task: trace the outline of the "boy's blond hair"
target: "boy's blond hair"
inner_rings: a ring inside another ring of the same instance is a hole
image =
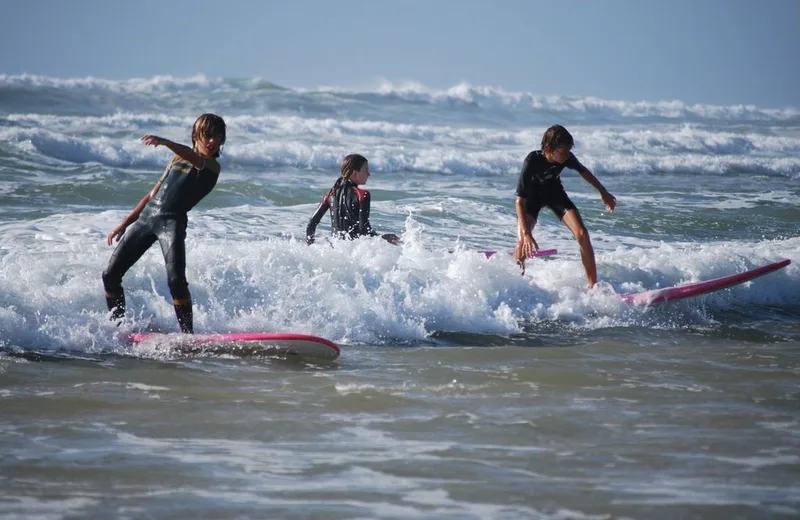
[[[198,117],[193,126],[192,135],[192,143],[194,147],[197,136],[203,136],[208,137],[217,136],[219,143],[219,147],[214,157],[220,156],[222,146],[225,142],[226,138],[226,125],[222,117],[212,113],[205,113]]]

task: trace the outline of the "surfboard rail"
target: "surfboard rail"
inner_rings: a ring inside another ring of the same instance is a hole
[[[791,259],[784,259],[746,271],[710,280],[696,282],[664,288],[649,290],[641,292],[621,295],[622,299],[627,303],[635,305],[645,306],[674,300],[678,300],[717,291],[749,281],[786,267],[791,263]]]
[[[291,333],[267,333],[263,332],[227,333],[211,333],[193,334],[148,332],[132,334],[129,338],[132,344],[153,343],[164,344],[187,353],[193,353],[201,351],[208,351],[221,354],[246,352],[285,356],[292,355],[333,360],[338,358],[341,352],[341,348],[333,342],[323,338],[307,334]]]

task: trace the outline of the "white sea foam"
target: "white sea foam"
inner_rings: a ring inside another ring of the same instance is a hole
[[[478,86],[462,83],[446,89],[434,89],[417,82],[393,82],[385,80],[375,86],[361,89],[334,87],[283,89],[260,78],[241,80],[199,75],[181,78],[167,75],[119,80],[111,80],[92,77],[76,78],[57,78],[30,74],[16,75],[0,74],[0,89],[56,89],[67,93],[71,91],[102,90],[118,94],[151,95],[170,96],[174,94],[222,94],[248,99],[272,92],[284,92],[308,95],[327,93],[358,99],[366,95],[382,97],[390,101],[402,100],[444,106],[472,106],[490,111],[520,112],[595,118],[608,121],[625,119],[708,120],[763,122],[774,121],[778,122],[795,121],[800,117],[800,108],[794,107],[779,109],[766,109],[751,105],[720,106],[699,104],[691,105],[678,100],[650,101],[611,100],[594,97],[543,95],[527,92],[513,92],[498,86]]]
[[[24,88],[28,89],[43,88],[72,89],[101,89],[122,92],[147,93],[172,90],[181,91],[188,89],[217,87],[224,84],[224,80],[220,78],[208,78],[204,75],[200,74],[184,78],[180,78],[168,75],[160,75],[148,78],[137,78],[121,80],[112,80],[94,77],[72,78],[61,78],[30,74],[14,75],[0,74],[0,88]]]
[[[431,89],[417,82],[401,82],[397,84],[384,79],[380,85],[372,89],[350,89],[338,87],[327,87],[320,89],[327,92],[356,94],[363,92],[370,92],[388,97],[434,104],[461,104],[474,105],[487,109],[530,110],[558,113],[581,113],[598,117],[646,118],[651,117],[670,119],[713,119],[750,121],[793,120],[800,116],[798,108],[774,109],[763,109],[753,105],[718,106],[698,104],[690,105],[677,100],[656,102],[612,100],[590,97],[544,95],[522,92],[509,92],[501,87],[483,86],[473,86],[467,83],[461,83],[448,89]]]
[[[286,166],[335,171],[342,156],[356,150],[368,157],[375,171],[412,171],[451,174],[507,174],[517,172],[526,154],[534,148],[542,129],[499,130],[483,127],[456,127],[444,125],[397,124],[385,121],[342,120],[272,115],[228,117],[228,142],[224,152],[225,160],[234,165],[280,168]],[[755,132],[740,134],[693,127],[668,125],[636,130],[607,128],[589,128],[581,133],[575,152],[584,163],[598,173],[608,172],[646,174],[661,172],[720,175],[730,172],[746,172],[800,178],[800,135],[769,136]],[[120,114],[111,116],[85,117],[21,114],[7,116],[14,126],[0,127],[0,146],[13,147],[26,154],[40,154],[46,158],[77,163],[93,162],[114,167],[158,167],[165,159],[167,152],[143,146],[139,139],[143,133],[158,133],[179,142],[187,142],[193,118],[147,114]]]
[[[217,226],[212,212],[195,214],[187,247],[191,252],[188,273],[196,309],[195,321],[198,330],[225,331],[281,330],[316,334],[347,344],[423,341],[434,331],[511,334],[519,331],[520,323],[532,320],[564,320],[592,327],[616,319],[636,322],[639,318],[617,300],[613,292],[629,292],[718,277],[754,267],[786,256],[795,262],[787,269],[731,290],[739,303],[796,304],[800,288],[800,244],[799,238],[761,242],[757,248],[734,241],[704,244],[665,244],[643,248],[628,247],[598,253],[599,272],[612,289],[584,292],[585,280],[572,243],[565,241],[562,256],[530,265],[529,276],[522,278],[511,260],[500,255],[489,260],[467,249],[451,253],[428,246],[411,218],[404,233],[405,245],[397,248],[378,239],[305,246],[302,242],[237,236]],[[117,331],[106,322],[100,273],[112,251],[103,243],[108,222],[122,219],[122,212],[106,212],[97,214],[54,216],[34,222],[2,224],[0,288],[0,330],[13,345],[84,345],[87,350],[104,349],[117,345]],[[167,289],[163,261],[156,246],[125,276],[130,316],[141,325],[173,331],[175,320]],[[249,221],[261,221],[280,210],[249,209]],[[729,297],[720,292],[717,300],[721,306],[730,306]]]

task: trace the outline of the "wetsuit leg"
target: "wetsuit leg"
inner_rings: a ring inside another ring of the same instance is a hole
[[[549,193],[546,200],[546,204],[559,219],[563,221],[564,215],[571,210],[577,210],[576,206],[571,200],[561,185],[558,189],[553,189],[551,193]]]
[[[177,318],[181,331],[185,333],[193,333],[193,317],[191,296],[185,274],[186,266],[186,259],[185,244],[187,220],[183,219],[166,219],[162,220],[158,235],[167,270],[167,279]]]
[[[127,229],[112,255],[109,261],[107,268],[103,271],[102,276],[108,310],[111,312],[110,318],[113,322],[122,319],[125,314],[125,301],[124,290],[122,286],[122,279],[125,274],[141,257],[155,241],[156,237],[152,230],[152,226],[150,222],[137,221]]]

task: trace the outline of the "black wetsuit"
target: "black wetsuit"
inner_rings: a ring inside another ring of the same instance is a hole
[[[306,231],[307,243],[313,243],[316,228],[326,211],[330,210],[332,234],[339,238],[354,239],[365,235],[374,236],[378,234],[372,229],[369,221],[370,205],[370,195],[369,191],[361,189],[349,180],[342,180],[335,185],[325,196],[308,223]]]
[[[137,219],[124,233],[112,255],[102,277],[109,309],[112,313],[112,320],[124,317],[125,305],[124,291],[121,283],[124,275],[155,242],[159,241],[166,264],[168,283],[181,330],[185,332],[193,332],[190,292],[185,275],[186,261],[185,241],[188,218],[187,213],[214,188],[220,174],[207,167],[199,170],[186,160],[176,156],[170,162],[159,180],[154,194]]]
[[[571,152],[566,162],[562,164],[552,163],[547,160],[543,151],[539,150],[529,153],[524,162],[517,186],[516,195],[525,199],[524,205],[526,213],[536,218],[542,207],[549,207],[560,220],[568,210],[576,209],[574,203],[570,200],[563,187],[560,178],[563,169],[567,168],[581,172],[587,170]]]

